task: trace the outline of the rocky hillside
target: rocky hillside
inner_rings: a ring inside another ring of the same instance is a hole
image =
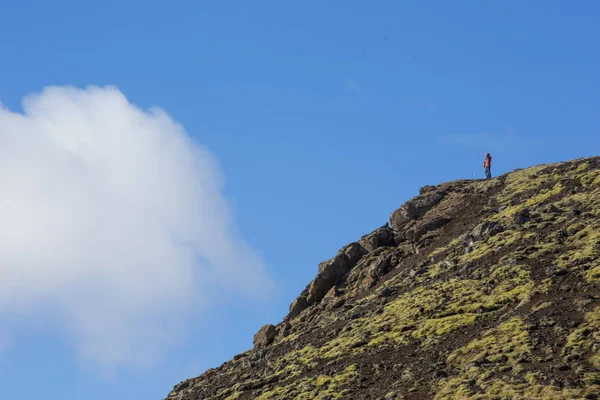
[[[289,314],[280,324],[264,326],[255,337],[255,347],[199,377],[178,384],[168,396],[168,400],[306,399],[598,399],[600,387],[600,157],[519,170],[488,181],[459,181],[421,188],[420,194],[392,213],[389,223],[341,249],[333,258],[320,264],[315,278],[291,305]]]

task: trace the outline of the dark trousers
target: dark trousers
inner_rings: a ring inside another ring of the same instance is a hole
[[[492,175],[491,177],[491,167],[485,167],[484,170],[485,170],[485,174],[487,179],[491,179]]]

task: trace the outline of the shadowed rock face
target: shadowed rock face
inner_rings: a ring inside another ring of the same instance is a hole
[[[381,247],[385,247],[395,245],[395,238],[394,231],[390,228],[388,223],[386,225],[380,228],[369,234],[364,236],[359,240],[359,244],[368,252],[371,252]]]
[[[196,378],[178,384],[167,398],[172,400],[245,399],[578,399],[596,399],[600,390],[600,188],[600,158],[591,158],[515,171],[493,180],[453,182],[421,188],[420,194],[392,213],[389,223],[343,248],[331,259],[320,263],[314,279],[291,305],[289,313],[279,325],[266,325],[255,335],[254,348]]]
[[[338,252],[336,256],[330,260],[319,264],[319,272],[314,280],[309,284],[308,291],[307,301],[310,306],[320,302],[330,289],[344,277],[357,263],[367,251],[357,243],[353,243]]]
[[[264,326],[258,331],[254,337],[253,343],[256,348],[264,347],[270,345],[275,339],[277,335],[277,328],[270,324]]]

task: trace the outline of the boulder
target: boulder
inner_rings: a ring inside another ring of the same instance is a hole
[[[422,195],[436,190],[436,187],[431,185],[426,185],[422,187],[421,187],[419,191],[419,194]]]
[[[497,222],[493,221],[484,221],[478,225],[470,232],[462,236],[461,239],[464,249],[465,253],[469,253],[473,251],[475,243],[481,241],[485,240],[500,233],[506,229],[502,225]]]
[[[348,260],[351,265],[351,268],[355,266],[359,262],[362,257],[368,253],[366,249],[358,243],[355,242],[350,244],[345,247],[340,251],[348,257]]]
[[[373,262],[368,267],[366,275],[372,277],[374,281],[378,281],[381,277],[385,275],[394,267],[391,263],[391,255],[385,254],[380,256]]]
[[[513,223],[517,225],[522,225],[531,220],[532,218],[530,211],[528,209],[524,209],[519,211],[513,216]]]
[[[391,214],[390,220],[392,228],[397,231],[401,230],[408,222],[415,220],[421,217],[440,202],[445,197],[446,191],[444,190],[433,189],[427,191],[420,195],[408,201]]]
[[[262,327],[254,336],[253,344],[255,348],[265,347],[269,345],[274,341],[277,336],[277,329],[274,325],[268,324]]]
[[[186,389],[190,386],[191,380],[189,379],[182,382],[181,382],[174,387],[174,391],[178,392]]]
[[[309,291],[305,289],[305,291],[290,305],[289,312],[289,318],[293,318],[297,316],[303,311],[310,306],[307,300],[308,292]]]
[[[278,338],[284,338],[288,336],[289,336],[290,333],[292,328],[291,324],[285,322],[281,324],[279,329],[278,330]]]
[[[476,226],[473,230],[472,230],[470,234],[474,242],[475,241],[480,241],[496,235],[504,231],[504,227],[497,222],[486,221]]]
[[[389,229],[389,224],[386,224],[373,232],[369,234],[364,236],[359,240],[359,244],[365,249],[370,252],[382,247],[395,245],[394,232],[390,227]]]
[[[386,286],[383,286],[378,290],[377,295],[379,297],[383,297],[383,298],[392,296],[394,293],[394,291],[390,288]]]
[[[364,258],[356,265],[345,279],[344,284],[349,292],[357,289],[363,289],[371,287],[398,265],[405,254],[401,249],[380,248],[369,254],[369,256]]]
[[[308,288],[308,292],[307,301],[309,305],[315,304],[321,301],[330,289],[356,265],[367,252],[359,243],[352,243],[341,249],[335,257],[325,262],[319,264],[319,272],[315,278],[310,284]]]
[[[461,241],[464,249],[465,254],[472,252],[474,249],[474,244],[475,242],[472,235],[470,234],[466,234],[461,237]]]

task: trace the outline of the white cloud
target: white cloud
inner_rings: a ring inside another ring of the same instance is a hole
[[[260,257],[239,235],[232,219],[232,213],[222,194],[224,181],[216,161],[208,151],[189,137],[184,129],[159,108],[143,111],[131,104],[116,87],[89,87],[84,90],[62,87],[50,87],[24,99],[22,115],[0,107],[0,307],[0,319],[26,322],[43,309],[46,317],[69,335],[84,358],[109,367],[150,363],[177,337],[186,314],[218,293],[253,296],[268,292],[272,287]]]

